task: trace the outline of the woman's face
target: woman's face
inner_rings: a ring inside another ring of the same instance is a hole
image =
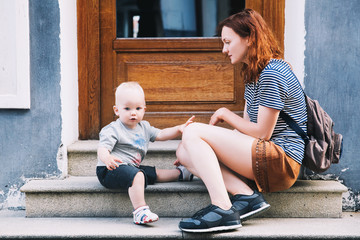
[[[226,53],[230,59],[232,64],[241,63],[241,62],[246,63],[247,63],[247,53],[249,45],[248,37],[244,38],[241,37],[230,28],[225,26],[222,28],[221,39],[222,37],[223,47],[222,51],[225,55]]]

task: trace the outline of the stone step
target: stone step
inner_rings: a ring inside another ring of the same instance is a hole
[[[78,141],[68,147],[68,174],[71,176],[95,176],[97,172],[95,172],[97,161],[97,150],[98,140],[87,140],[85,141]],[[180,141],[178,140],[173,140],[169,141],[161,142],[159,141],[149,144],[149,149],[143,163],[144,165],[155,166],[159,167],[163,169],[170,169],[175,168],[173,164],[176,159],[175,152]]]
[[[20,190],[26,194],[26,217],[131,217],[132,207],[127,192],[119,190],[110,190],[105,188],[100,185],[96,177],[71,177],[61,180],[33,180],[24,185]],[[262,217],[294,218],[305,217],[314,218],[318,217],[325,218],[339,218],[342,214],[342,193],[348,189],[338,182],[334,181],[298,180],[293,187],[285,191],[272,193],[264,194],[265,198],[272,206]],[[153,211],[161,217],[190,217],[198,210],[208,205],[210,202],[206,188],[198,178],[191,182],[182,182],[160,183],[148,186],[145,195],[147,203]]]
[[[186,233],[179,230],[178,225],[180,218],[160,218],[157,222],[143,226],[134,225],[131,218],[26,218],[24,211],[0,211],[0,239],[76,239],[86,239],[90,240],[107,239],[174,239],[243,239],[247,240],[262,239],[269,239],[286,240],[290,239],[305,240],[313,240],[329,239],[333,240],[360,239],[360,213],[354,212],[344,212],[342,218],[275,218],[255,218],[242,223],[242,227],[234,231],[196,234]]]

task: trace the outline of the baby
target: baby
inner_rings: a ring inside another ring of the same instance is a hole
[[[119,118],[106,126],[101,130],[99,135],[98,158],[96,173],[101,184],[105,187],[111,189],[127,189],[132,204],[134,209],[133,214],[134,224],[144,224],[153,222],[159,219],[158,215],[150,211],[149,206],[145,203],[144,191],[147,185],[157,182],[176,181],[191,181],[193,176],[183,165],[173,169],[159,169],[149,166],[140,165],[147,153],[149,142],[170,140],[175,138],[181,134],[186,126],[192,123],[194,116],[189,119],[186,123],[173,127],[160,130],[150,125],[149,122],[143,120],[146,108],[144,91],[138,83],[134,82],[125,82],[118,86],[115,94],[116,104],[113,108],[114,112]]]

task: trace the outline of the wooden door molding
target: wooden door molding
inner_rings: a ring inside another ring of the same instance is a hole
[[[139,52],[143,51],[148,52],[152,51],[153,52],[179,51],[185,51],[185,52],[202,50],[203,51],[218,51],[221,47],[221,43],[218,37],[214,37],[212,38],[155,38],[150,40],[148,39],[139,38],[133,39],[123,38],[115,39],[113,42],[113,46],[114,50],[118,51],[127,52]]]
[[[101,97],[99,121],[100,123],[99,128],[101,128],[105,125],[109,123],[114,118],[114,114],[112,108],[115,102],[114,99],[115,88],[118,86],[113,81],[116,77],[116,72],[115,68],[116,64],[116,53],[113,49],[113,42],[116,38],[116,0],[100,0],[100,40],[101,62],[100,70],[101,82],[100,84],[101,88],[100,93]],[[107,121],[103,121],[104,118]]]
[[[194,60],[188,63],[205,71],[212,71],[218,67],[220,71],[226,72],[240,77],[239,67],[235,66],[233,71],[229,70],[224,57],[221,53],[221,46],[218,38],[204,38],[198,39],[194,38],[172,39],[161,38],[143,39],[116,39],[116,0],[77,0],[78,43],[79,105],[79,139],[97,139],[100,128],[113,118],[113,113],[108,109],[114,98],[114,90],[118,83],[129,79],[129,75],[124,79],[124,75],[118,75],[119,71],[127,70],[124,74],[130,74],[130,79],[139,77],[141,67],[150,67],[162,66],[165,72],[180,62],[187,63],[187,58]],[[144,83],[145,90],[150,101],[147,102],[148,111],[146,115],[147,120],[157,119],[159,127],[164,126],[169,119],[176,119],[181,122],[186,119],[189,109],[197,113],[197,120],[205,121],[216,107],[226,106],[240,114],[242,109],[238,107],[242,104],[243,85],[233,82],[233,92],[227,90],[230,95],[218,96],[216,103],[210,100],[212,92],[198,96],[193,96],[190,102],[179,98],[179,93],[174,93],[168,98],[161,98],[152,100],[152,88]],[[254,9],[260,13],[274,31],[282,47],[284,40],[284,19],[285,0],[250,0],[246,2],[246,7]],[[207,63],[212,59],[219,62],[211,67]],[[168,60],[175,57],[179,59],[174,62]],[[139,54],[145,56],[143,60],[139,59]],[[203,53],[208,59],[200,59]],[[110,84],[109,79],[117,79]],[[201,74],[195,75],[195,81]],[[228,75],[222,78],[229,79]],[[228,97],[233,93],[233,98]],[[176,107],[176,111],[170,110]],[[187,67],[185,63],[183,70]],[[150,59],[157,59],[155,62]]]
[[[79,98],[79,139],[97,139],[100,127],[100,49],[99,4],[100,0],[77,0],[77,19],[78,49],[78,76]]]
[[[283,51],[284,47],[284,35],[285,13],[285,0],[248,0],[250,1],[246,1],[246,8],[249,8],[253,9],[262,15],[262,16],[266,22],[273,31],[277,40],[278,40],[279,44]]]

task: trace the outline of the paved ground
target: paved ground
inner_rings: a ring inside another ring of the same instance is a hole
[[[184,234],[178,228],[178,223],[180,219],[174,218],[161,218],[158,222],[144,226],[138,226],[132,223],[132,218],[25,218],[25,211],[12,211],[4,210],[0,212],[0,239],[34,239],[38,238],[59,239],[63,238],[84,239],[152,239],[185,239],[197,238],[200,239],[360,239],[360,213],[350,212],[343,213],[343,218],[337,218],[320,219],[308,218],[259,218],[249,220],[243,223],[243,227],[235,231],[212,234]]]

